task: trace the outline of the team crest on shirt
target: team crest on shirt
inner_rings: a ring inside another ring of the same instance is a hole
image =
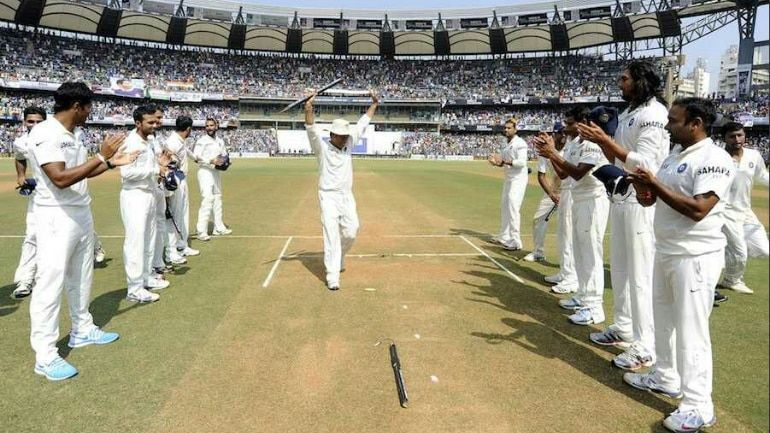
[[[687,166],[687,163],[683,163],[677,167],[677,173],[681,174],[682,173],[686,170]]]
[[[749,168],[753,169],[755,166],[756,165],[752,162],[749,162]]]
[[[630,127],[634,124],[635,118],[633,117],[629,120],[628,127]]]

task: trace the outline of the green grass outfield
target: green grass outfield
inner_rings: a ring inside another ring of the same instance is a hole
[[[203,252],[173,274],[158,303],[140,306],[126,301],[121,251],[123,230],[118,207],[119,178],[114,171],[90,182],[96,226],[109,256],[105,266],[96,269],[91,308],[97,324],[122,335],[118,343],[64,352],[81,373],[75,379],[56,384],[32,373],[34,357],[29,345],[28,300],[9,299],[24,226],[25,200],[14,191],[11,160],[0,161],[0,336],[0,433],[265,432],[660,432],[663,415],[675,408],[675,401],[631,389],[608,363],[616,352],[591,345],[586,337],[594,328],[571,325],[541,278],[558,270],[554,262],[532,264],[517,260],[525,253],[507,253],[485,242],[499,226],[500,171],[483,162],[355,160],[355,190],[362,227],[337,294],[324,289],[315,160],[307,159],[238,160],[223,176],[225,218],[234,235],[192,245]],[[711,327],[714,352],[714,395],[719,423],[708,432],[767,432],[768,414],[768,260],[752,260],[745,279],[756,295],[740,295],[726,291],[731,300],[713,311]],[[397,342],[410,401],[408,410],[399,407],[387,350],[388,337]],[[531,248],[531,217],[541,196],[533,174],[522,213],[525,248]],[[768,222],[768,189],[756,189],[754,203],[764,224]],[[199,199],[194,172],[191,176],[191,223],[195,223]],[[547,241],[549,261],[557,258],[554,220]],[[60,348],[66,346],[69,318],[62,308]],[[611,323],[612,290],[605,291],[606,324]],[[286,257],[275,263],[284,247]]]

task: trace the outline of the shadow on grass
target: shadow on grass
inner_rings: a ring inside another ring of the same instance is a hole
[[[464,236],[470,240],[475,240],[480,244],[496,250],[508,256],[513,260],[517,262],[523,259],[523,258],[532,251],[523,249],[516,251],[509,251],[504,249],[498,244],[490,242],[492,237],[489,233],[479,232],[474,230],[454,228],[450,229],[450,234],[458,236]],[[545,260],[537,263],[541,264],[540,265],[552,268],[559,268],[559,264]]]
[[[303,250],[297,252],[293,252],[290,257],[283,257],[282,260],[287,262],[298,261],[313,275],[326,286],[326,272],[323,260],[323,252],[307,252]]]
[[[113,261],[113,259],[108,257],[109,258],[105,258],[102,262],[97,263],[96,261],[94,264],[94,268],[96,269],[100,269],[107,268],[109,263],[109,262]]]
[[[664,414],[673,411],[676,407],[674,402],[631,388],[622,381],[622,371],[611,367],[608,360],[596,353],[588,339],[588,334],[596,329],[571,324],[567,318],[568,312],[558,307],[558,297],[537,286],[536,281],[541,281],[542,275],[536,271],[518,264],[511,258],[498,255],[495,259],[522,279],[524,283],[518,283],[496,268],[492,271],[486,258],[478,258],[472,270],[464,271],[468,276],[486,281],[480,284],[458,281],[474,289],[469,301],[488,305],[506,312],[500,320],[511,331],[506,333],[474,331],[469,334],[492,344],[511,343],[545,358],[562,360],[583,374],[611,389]],[[453,230],[480,240],[488,239],[489,235],[470,231]],[[509,314],[529,316],[538,323],[517,320]],[[653,432],[663,431],[659,423],[650,427]]]
[[[11,284],[0,287],[0,317],[12,314],[18,310],[22,300],[19,300],[11,298],[11,294],[16,287],[16,284]]]

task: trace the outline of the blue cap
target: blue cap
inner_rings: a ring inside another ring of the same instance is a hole
[[[560,121],[556,122],[555,122],[553,126],[553,132],[556,133],[560,133],[564,128],[564,126],[562,122]]]
[[[24,184],[16,188],[19,189],[19,194],[23,196],[28,196],[32,194],[36,187],[37,183],[34,178],[26,178]]]
[[[629,186],[630,188],[630,182],[627,177],[628,173],[616,166],[611,164],[607,164],[596,169],[592,174],[595,177],[603,183],[606,189],[608,195],[613,202],[622,201],[630,195]]]
[[[588,119],[600,127],[601,127],[604,132],[613,137],[618,125],[618,110],[613,107],[598,106],[593,109],[588,116]]]

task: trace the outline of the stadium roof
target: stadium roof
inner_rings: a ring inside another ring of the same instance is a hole
[[[182,45],[275,52],[395,57],[404,56],[484,55],[550,51],[561,52],[595,46],[682,35],[681,17],[735,10],[735,3],[727,0],[671,0],[675,7],[664,1],[600,2],[592,0],[571,0],[510,6],[442,10],[440,20],[437,11],[394,11],[363,9],[341,10],[249,5],[227,0],[185,0],[184,6],[165,1],[144,0],[142,10],[113,9],[100,0],[88,3],[63,0],[0,0],[0,19],[24,25],[90,34],[111,38],[122,38]]]

